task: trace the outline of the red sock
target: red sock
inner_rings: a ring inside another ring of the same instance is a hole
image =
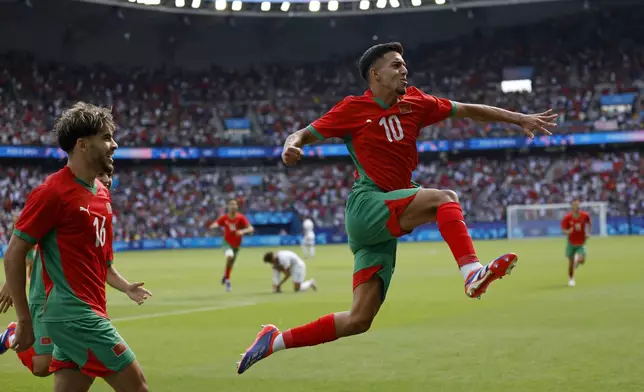
[[[465,265],[479,261],[474,249],[473,243],[466,226],[462,212],[461,205],[457,202],[448,202],[439,206],[437,210],[436,217],[439,230],[443,238],[450,248],[459,268]]]
[[[231,271],[232,271],[232,267],[226,266],[225,273],[224,277],[226,278],[224,279],[230,279]]]
[[[334,314],[328,314],[308,324],[284,331],[282,335],[286,348],[292,348],[309,346],[313,346],[337,340],[335,325]]]
[[[35,350],[34,350],[33,346],[28,349],[28,350],[21,352],[16,352],[17,355],[25,367],[26,366],[33,374],[33,357],[36,356]]]

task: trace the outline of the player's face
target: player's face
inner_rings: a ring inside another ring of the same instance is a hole
[[[106,188],[110,189],[112,184],[112,175],[109,173],[105,172],[101,172],[97,177],[97,181],[98,179]]]
[[[229,201],[227,205],[228,211],[230,213],[236,213],[238,210],[238,205],[237,201],[232,200],[230,201]]]
[[[113,131],[110,129],[103,129],[97,134],[87,138],[88,144],[88,158],[89,162],[97,171],[110,173],[114,171],[113,162],[113,157],[114,153],[118,147],[118,145],[113,138]]]
[[[378,83],[390,90],[394,91],[399,95],[404,95],[406,91],[408,71],[404,60],[400,54],[396,52],[389,52],[382,57],[379,61],[375,76]]]
[[[576,213],[579,211],[580,207],[580,203],[578,201],[574,201],[571,203],[572,211]]]

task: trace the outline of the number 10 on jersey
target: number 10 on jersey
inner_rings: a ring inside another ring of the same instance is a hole
[[[378,124],[384,127],[387,138],[390,142],[403,140],[404,135],[401,123],[397,115],[392,115],[386,118],[382,117]]]
[[[105,244],[106,240],[106,233],[105,224],[106,218],[102,216],[102,220],[99,225],[99,218],[95,217],[93,224],[95,228],[96,232],[96,239],[95,246],[97,247],[101,246],[102,248]]]

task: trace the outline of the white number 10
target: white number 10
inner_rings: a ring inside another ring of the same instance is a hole
[[[386,135],[389,141],[390,142],[403,140],[404,135],[401,123],[397,115],[391,115],[386,120],[384,116],[380,120],[379,124],[385,128]]]
[[[101,246],[101,247],[105,245],[106,239],[106,234],[105,223],[106,219],[105,217],[101,217],[102,221],[99,228],[99,221],[98,217],[95,217],[93,224],[96,230],[96,241],[95,246],[97,247]]]

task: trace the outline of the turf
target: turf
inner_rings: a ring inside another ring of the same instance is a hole
[[[115,266],[131,280],[143,280],[154,295],[143,307],[131,303],[123,294],[109,290],[109,313],[143,365],[152,391],[250,391],[254,392],[323,391],[422,391],[623,392],[644,390],[644,349],[644,315],[642,304],[644,289],[644,237],[592,238],[588,245],[589,261],[577,272],[577,288],[568,288],[563,239],[477,242],[478,253],[485,261],[512,250],[521,256],[512,276],[494,284],[481,301],[469,299],[463,293],[462,280],[444,243],[400,244],[397,269],[385,304],[368,334],[320,346],[282,352],[258,364],[240,377],[234,371],[240,353],[252,342],[262,323],[273,323],[283,328],[299,325],[330,312],[348,309],[351,301],[352,258],[346,246],[319,246],[317,258],[308,262],[308,275],[316,278],[320,292],[271,294],[271,270],[260,261],[265,248],[243,249],[233,272],[233,293],[225,293],[219,282],[223,268],[223,254],[217,250],[184,250],[118,253]],[[51,391],[52,378],[38,379],[30,375],[11,351],[0,358],[0,390],[4,392]],[[13,309],[6,315],[0,315],[0,326],[14,318]],[[92,390],[110,391],[105,382],[97,381]]]

